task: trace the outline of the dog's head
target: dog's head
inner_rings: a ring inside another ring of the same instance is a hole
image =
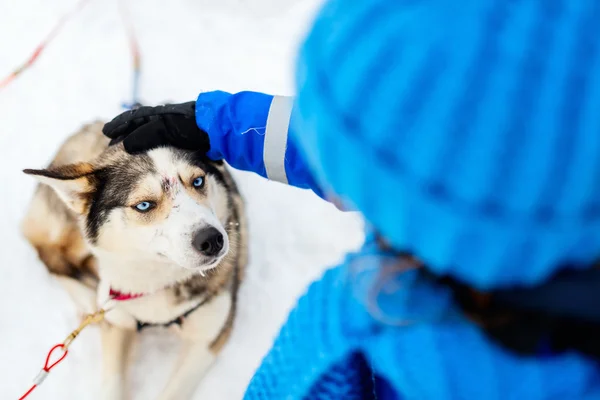
[[[113,254],[128,259],[144,260],[170,263],[187,270],[203,271],[213,268],[228,253],[229,243],[226,226],[231,207],[222,171],[222,166],[192,152],[165,148],[155,149],[143,154],[131,155],[125,152],[122,145],[115,145],[108,148],[96,161],[49,168],[42,170],[25,170],[26,174],[34,175],[43,183],[52,187],[68,207],[79,216],[85,237],[94,251]]]

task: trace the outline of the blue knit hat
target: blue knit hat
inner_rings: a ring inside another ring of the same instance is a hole
[[[322,10],[302,50],[298,74],[299,127],[304,134],[297,138],[319,181],[352,203],[397,249],[412,251],[439,274],[449,274],[481,288],[538,283],[563,267],[586,268],[600,255],[600,61],[599,56],[600,2],[593,0],[476,0],[457,2],[449,0],[332,0]],[[335,10],[343,3],[344,13]],[[329,15],[345,16],[332,20]]]

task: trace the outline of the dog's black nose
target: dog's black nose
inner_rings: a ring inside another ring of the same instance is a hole
[[[216,228],[212,227],[208,227],[200,230],[195,234],[192,242],[193,247],[202,254],[206,256],[214,256],[218,254],[222,249],[224,245],[224,240],[223,236]]]

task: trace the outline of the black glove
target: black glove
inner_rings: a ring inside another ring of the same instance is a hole
[[[149,107],[142,107],[122,113],[104,126],[103,134],[112,139],[110,145],[123,141],[125,150],[131,154],[141,153],[162,146],[170,146],[190,150],[198,150],[206,154],[210,148],[209,139],[207,134],[198,128],[195,117],[195,101],[187,103]]]

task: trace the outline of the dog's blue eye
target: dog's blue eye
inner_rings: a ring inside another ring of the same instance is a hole
[[[141,212],[145,212],[151,209],[153,204],[147,201],[145,201],[135,205],[135,209]]]
[[[193,186],[197,188],[199,188],[203,186],[204,182],[204,178],[202,177],[197,177],[193,182]]]

